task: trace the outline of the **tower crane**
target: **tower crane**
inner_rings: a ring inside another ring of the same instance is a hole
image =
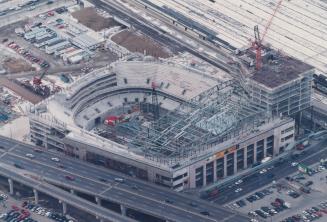
[[[41,77],[35,76],[34,75],[33,81],[33,85],[34,85],[38,86],[42,84],[42,80],[45,75],[46,75],[47,71],[46,69],[40,76]]]
[[[275,16],[283,1],[284,0],[279,0],[275,9],[274,10],[272,15],[268,21],[267,25],[266,25],[263,33],[261,37],[260,34],[258,25],[255,25],[254,28],[254,33],[255,39],[252,43],[252,47],[255,49],[256,53],[256,70],[260,70],[262,65],[262,54],[261,56],[262,50],[262,43],[272,23],[273,19]]]

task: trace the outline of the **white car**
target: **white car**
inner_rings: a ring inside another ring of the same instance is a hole
[[[298,163],[297,162],[293,162],[292,161],[291,166],[296,167],[294,166],[298,166]]]
[[[244,189],[241,188],[239,188],[235,190],[235,193],[238,193],[242,191]]]
[[[258,173],[263,174],[267,172],[267,170],[265,169],[263,169]]]
[[[236,181],[235,184],[238,185],[244,182],[242,181],[244,180],[239,179],[241,180]]]
[[[31,158],[34,158],[36,156],[32,155],[34,154],[28,153],[24,156]]]
[[[3,218],[7,217],[7,213],[4,213],[0,215],[0,219],[5,219]]]
[[[51,160],[55,162],[60,162],[60,159],[56,157],[52,157]]]

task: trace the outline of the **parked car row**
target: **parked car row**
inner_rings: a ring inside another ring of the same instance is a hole
[[[14,205],[13,205],[11,210],[9,212],[1,214],[0,217],[3,221],[10,222],[38,222],[30,217],[30,212],[25,209],[21,209],[18,207]]]
[[[251,203],[261,199],[273,193],[274,192],[269,189],[263,189],[263,190],[256,192],[253,194],[247,197],[246,200],[250,202]]]
[[[73,220],[71,220],[64,216],[58,213],[54,212],[50,210],[35,204],[29,203],[25,201],[25,202],[22,203],[22,207],[23,207],[32,211],[33,212],[37,213],[39,215],[47,217],[55,221],[60,222],[73,222]]]
[[[0,193],[0,200],[6,201],[8,198],[8,196],[6,194]]]
[[[23,56],[25,58],[31,62],[32,63],[38,64],[41,68],[48,68],[50,66],[48,62],[35,56],[28,51],[28,50],[21,47],[19,45],[12,41],[13,42],[8,43],[7,46]]]
[[[261,207],[261,208],[254,211],[251,211],[247,214],[251,217],[258,217],[258,216],[265,219],[271,216],[273,216],[285,210],[286,209],[290,208],[290,204],[279,198],[276,198],[274,202],[270,202],[272,207],[264,206]]]
[[[281,221],[282,222],[310,222],[319,219],[325,215],[323,214],[327,214],[327,201],[320,203],[319,206],[315,207],[312,207],[301,212],[301,214],[297,214],[289,217]]]

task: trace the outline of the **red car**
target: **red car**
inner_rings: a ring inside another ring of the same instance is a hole
[[[74,181],[75,179],[73,176],[69,175],[65,175],[65,178],[68,180]]]
[[[15,211],[19,211],[20,210],[19,207],[15,206],[17,205],[12,205],[12,209]]]

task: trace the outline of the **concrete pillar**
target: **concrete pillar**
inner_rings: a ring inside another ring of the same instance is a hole
[[[10,195],[13,195],[14,194],[14,190],[13,181],[12,179],[8,178],[9,187],[9,191]]]
[[[75,192],[72,188],[70,191],[71,194],[75,194]]]
[[[213,162],[213,170],[214,176],[213,174],[214,182],[217,181],[217,161],[216,158]]]
[[[238,173],[237,172],[237,152],[235,149],[234,154],[234,158],[233,156],[234,160],[234,174]]]
[[[264,141],[264,147],[263,151],[264,153],[264,157],[268,156],[267,155],[267,138],[265,138]]]
[[[123,216],[126,216],[126,207],[125,206],[121,204],[120,206],[121,212]]]
[[[228,176],[227,175],[227,155],[224,155],[224,177]]]
[[[96,196],[95,199],[96,203],[99,205],[101,205],[101,199],[100,198]]]
[[[33,189],[34,196],[35,200],[35,204],[38,204],[39,202],[39,198],[38,191],[35,189]]]
[[[254,163],[258,162],[257,161],[257,142],[258,141],[254,142],[254,154],[253,159],[254,157]]]
[[[203,169],[203,186],[206,186],[206,172],[207,174],[206,169],[206,164],[204,164]]]
[[[67,213],[67,204],[64,202],[62,202],[63,211],[63,215],[66,215]]]
[[[245,146],[244,149],[244,169],[248,168],[247,167],[247,146]]]

